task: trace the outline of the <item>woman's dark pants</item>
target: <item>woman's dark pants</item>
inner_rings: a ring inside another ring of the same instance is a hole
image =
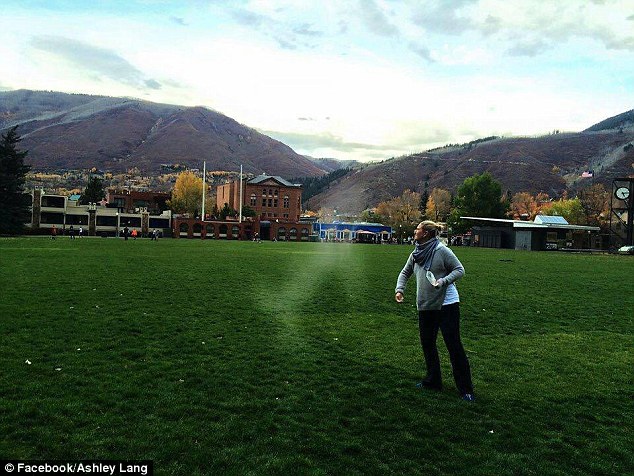
[[[470,366],[463,346],[461,342],[459,329],[460,313],[459,303],[443,306],[441,310],[431,311],[419,311],[419,324],[420,338],[427,369],[427,374],[423,381],[427,387],[436,388],[442,388],[441,367],[436,343],[439,328],[441,331],[448,350],[456,385],[460,394],[473,393]]]

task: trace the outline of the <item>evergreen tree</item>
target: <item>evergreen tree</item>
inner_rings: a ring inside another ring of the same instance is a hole
[[[429,195],[428,190],[426,187],[421,195],[421,198],[419,206],[419,210],[421,211],[421,215],[423,219],[427,219],[428,218],[426,212],[427,204],[429,199]]]
[[[85,205],[92,203],[96,203],[100,201],[105,198],[105,194],[103,184],[103,180],[93,176],[89,178],[89,181],[82,195],[80,200],[80,204]]]
[[[227,216],[233,216],[237,215],[238,212],[237,212],[228,205],[228,203],[225,203],[223,207],[220,211],[219,213],[221,220],[225,220]]]
[[[17,126],[2,135],[0,142],[0,234],[18,234],[22,232],[25,224],[30,221],[30,212],[31,198],[24,191],[25,177],[30,168],[23,161],[28,151],[17,151],[17,144],[22,140],[16,132]]]
[[[242,216],[245,217],[255,217],[257,214],[255,210],[249,206],[247,205],[243,205],[242,210]]]

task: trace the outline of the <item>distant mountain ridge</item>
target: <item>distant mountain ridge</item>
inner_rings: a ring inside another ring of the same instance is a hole
[[[634,109],[629,111],[628,111],[604,120],[584,130],[583,132],[587,132],[604,131],[617,129],[632,128],[634,127]]]
[[[330,171],[330,167],[324,168],[294,151],[288,146],[213,110],[202,107],[187,107],[155,103],[134,99],[23,90],[0,92],[0,132],[18,124],[18,131],[23,139],[21,147],[30,151],[27,160],[35,169],[82,169],[96,167],[103,170],[122,171],[135,167],[145,173],[158,173],[162,163],[177,163],[199,169],[206,160],[208,170],[239,170],[241,164],[246,173],[278,175],[284,177],[318,177]]]
[[[461,146],[455,145],[363,166],[354,170],[330,185],[327,190],[309,199],[307,207],[314,210],[324,207],[336,209],[341,212],[356,213],[375,206],[380,202],[402,194],[407,189],[422,193],[426,188],[429,192],[436,187],[454,192],[465,179],[473,175],[488,172],[502,184],[504,191],[512,194],[525,191],[533,193],[544,192],[553,197],[561,196],[565,191],[573,193],[580,188],[593,183],[602,183],[609,189],[614,178],[632,176],[634,171],[634,128],[627,126],[630,116],[626,113],[608,122],[604,121],[596,125],[597,131],[574,133],[558,133],[540,137],[489,138],[485,141],[475,141]],[[594,178],[581,178],[584,171],[593,171]]]

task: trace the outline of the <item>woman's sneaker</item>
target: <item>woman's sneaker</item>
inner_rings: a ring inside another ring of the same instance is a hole
[[[475,402],[475,398],[474,394],[468,393],[466,393],[462,395],[461,398],[463,401],[471,402]]]

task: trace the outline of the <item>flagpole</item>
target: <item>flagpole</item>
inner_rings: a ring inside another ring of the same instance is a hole
[[[205,207],[206,177],[206,161],[204,161],[203,170],[203,180],[202,201],[202,221],[206,220],[205,219]]]
[[[239,210],[239,223],[243,222],[242,221],[242,207],[243,197],[242,178],[242,173],[243,169],[241,164],[240,169],[240,191]]]

